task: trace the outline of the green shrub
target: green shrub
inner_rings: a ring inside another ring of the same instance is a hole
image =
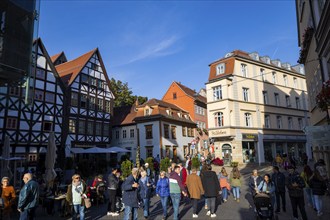
[[[231,163],[231,167],[237,167],[238,166],[238,162],[232,161]]]
[[[192,166],[191,167],[196,169],[199,170],[200,168],[200,162],[198,158],[199,157],[196,157],[192,158],[192,162],[191,160]]]
[[[152,172],[154,171],[154,158],[152,157],[148,157],[145,162],[149,164],[149,167]]]
[[[167,157],[163,159],[161,159],[160,164],[160,171],[164,171],[166,172],[168,171],[168,167],[170,167],[171,163],[170,159]]]
[[[121,177],[124,179],[126,179],[131,173],[133,165],[131,161],[129,160],[125,160],[127,161],[123,161],[121,164],[121,169],[122,173]]]

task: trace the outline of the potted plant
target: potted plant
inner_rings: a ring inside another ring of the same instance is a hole
[[[328,82],[324,82],[322,88],[320,92],[316,97],[316,103],[318,107],[319,109],[320,107],[321,111],[327,111],[329,109],[330,103],[330,80],[326,81]]]
[[[194,169],[198,170],[200,169],[200,162],[198,158],[199,157],[194,157],[194,159],[193,157],[191,162],[192,164],[192,168],[196,168]]]
[[[167,157],[163,159],[161,159],[160,164],[160,171],[164,171],[166,172],[168,171],[168,167],[170,167],[171,163],[170,159]]]
[[[126,160],[122,162],[121,167],[122,174],[121,176],[123,180],[127,178],[131,173],[131,172],[133,165],[131,161],[130,160]]]
[[[197,129],[196,129],[199,134],[202,135],[202,129],[198,127]]]

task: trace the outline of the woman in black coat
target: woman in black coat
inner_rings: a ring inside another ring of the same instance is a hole
[[[312,193],[314,198],[315,204],[317,211],[317,215],[318,217],[323,215],[322,209],[323,203],[323,197],[325,194],[327,187],[325,182],[322,178],[318,170],[315,170],[314,173],[309,182],[309,185],[312,190]]]
[[[212,172],[212,167],[211,165],[207,165],[208,170],[203,172],[203,175],[201,176],[203,188],[204,188],[204,195],[208,201],[207,202],[208,206],[209,204],[209,209],[207,213],[207,215],[211,215],[212,219],[216,217],[215,210],[216,203],[216,199],[219,194],[220,188],[220,184],[217,176],[215,172],[213,170]]]

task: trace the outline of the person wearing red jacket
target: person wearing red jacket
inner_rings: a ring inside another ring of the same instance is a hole
[[[183,167],[182,163],[179,163],[178,165],[180,168],[180,175],[182,182],[183,185],[186,186],[187,172],[186,168],[184,167]]]

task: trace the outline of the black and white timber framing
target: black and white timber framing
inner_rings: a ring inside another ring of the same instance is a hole
[[[10,137],[11,151],[11,156],[25,156],[30,166],[36,161],[41,150],[44,154],[47,147],[49,133],[53,131],[55,135],[55,141],[58,148],[66,142],[62,138],[64,115],[64,108],[65,98],[64,94],[65,90],[65,86],[58,74],[41,40],[38,39],[34,41],[34,46],[37,46],[37,55],[35,51],[32,56],[36,56],[36,69],[29,80],[24,86],[8,87],[0,87],[0,140],[1,146],[6,135]],[[25,94],[29,94],[30,105],[25,103]],[[29,89],[29,93],[26,93],[26,89]]]

